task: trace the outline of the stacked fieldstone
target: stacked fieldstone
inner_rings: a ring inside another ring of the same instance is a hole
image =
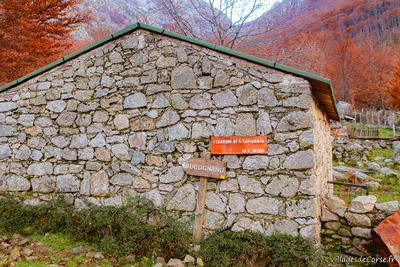
[[[371,150],[376,149],[383,149],[392,147],[392,141],[382,141],[384,140],[378,141],[366,140],[348,139],[344,141],[343,140],[335,139],[333,145],[333,155],[336,160],[343,162],[356,161],[354,162],[361,161],[367,161],[371,153]]]
[[[319,234],[320,195],[326,192],[326,182],[330,176],[331,156],[329,133],[329,123],[312,96],[310,85],[306,80],[201,47],[142,30],[131,33],[65,63],[0,94],[0,192],[17,193],[28,204],[39,204],[61,194],[78,208],[86,208],[88,202],[97,205],[122,205],[131,197],[142,196],[152,200],[157,207],[163,207],[190,222],[193,218],[199,179],[185,174],[181,164],[190,157],[199,157],[202,151],[209,151],[210,136],[245,136],[268,135],[268,155],[230,155],[214,157],[227,162],[227,180],[209,180],[204,227],[210,231],[233,224],[233,230],[250,229],[268,234],[277,231],[313,238]]]
[[[349,139],[348,133],[347,131],[348,123],[344,122],[335,122],[331,124],[332,129],[333,147],[333,155],[334,159],[343,162],[356,161],[366,161],[370,155],[371,150],[375,149],[396,148],[396,141],[388,140],[373,140],[353,139]]]
[[[358,256],[365,256],[369,253],[373,253],[373,249],[374,245],[371,236],[371,230],[375,228],[379,223],[389,215],[393,214],[400,209],[398,201],[393,201],[382,203],[376,203],[377,197],[372,195],[366,196],[359,196],[352,200],[348,206],[343,200],[333,195],[327,195],[324,199],[324,204],[322,212],[321,221],[323,224],[321,233],[322,237],[322,241],[328,248],[331,246],[342,249],[347,254]]]

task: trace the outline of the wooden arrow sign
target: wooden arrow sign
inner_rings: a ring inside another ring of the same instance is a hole
[[[201,158],[188,158],[183,165],[185,172],[190,175],[200,176],[200,180],[197,203],[196,202],[195,220],[193,230],[193,240],[196,244],[200,242],[202,237],[202,232],[204,217],[205,204],[206,200],[207,186],[207,177],[221,179],[225,179],[227,163],[222,161],[216,160],[210,160],[212,154],[208,152],[203,152]]]
[[[227,163],[223,161],[206,159],[207,158],[190,158],[184,162],[183,167],[185,172],[190,175],[205,177],[221,179],[225,179],[226,173],[226,169]]]

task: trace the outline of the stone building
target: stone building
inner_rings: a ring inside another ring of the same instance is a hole
[[[163,207],[192,224],[200,178],[185,174],[182,165],[187,158],[200,156],[201,151],[209,151],[210,136],[247,136],[266,135],[268,139],[268,155],[225,155],[212,158],[227,161],[227,174],[224,180],[209,180],[206,201],[204,227],[208,233],[233,224],[233,230],[250,229],[268,234],[279,231],[311,238],[319,237],[320,230],[321,196],[327,192],[327,182],[331,176],[331,149],[329,119],[338,120],[330,80],[272,62],[146,25],[138,23],[0,88],[0,194],[17,192],[25,203],[38,204],[51,200],[62,193],[67,201],[79,208],[83,208],[89,203],[100,205],[121,205],[133,196],[143,196],[152,200],[157,207]]]

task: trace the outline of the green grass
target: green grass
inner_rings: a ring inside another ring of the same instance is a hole
[[[131,266],[126,257],[132,255],[136,255],[132,260],[138,261],[156,256],[161,256],[167,258],[183,258],[188,252],[190,245],[191,235],[182,223],[153,208],[152,204],[146,199],[136,198],[126,205],[121,207],[93,207],[87,210],[74,211],[72,207],[60,200],[45,205],[35,206],[23,205],[19,202],[10,198],[0,199],[0,235],[18,233],[31,238],[32,242],[39,242],[45,247],[52,247],[49,251],[37,252],[40,258],[39,262],[45,261],[60,265],[65,262],[69,262],[64,266],[112,266],[116,264],[120,266]],[[116,259],[112,261],[87,259],[86,252],[101,251],[107,259]],[[71,248],[82,246],[84,251],[78,255],[70,253]],[[148,216],[159,217],[158,223],[150,224],[145,221]],[[145,261],[140,263],[141,267],[145,267]],[[29,262],[30,266],[37,262]],[[26,262],[17,262],[22,265]],[[89,244],[95,248],[90,248]]]
[[[380,149],[372,149],[370,153],[369,160],[373,161],[376,157],[384,157],[386,159],[391,159],[393,157],[394,149],[395,148],[384,148]]]
[[[40,242],[45,246],[52,247],[52,249],[54,249],[58,251],[69,250],[76,247],[81,246],[85,247],[87,244],[83,242],[74,242],[72,238],[69,236],[65,234],[59,233],[55,234],[47,234],[45,235],[35,234],[31,236],[31,240],[35,242]]]
[[[374,174],[370,174],[369,182],[375,180],[379,182],[380,186],[376,188],[370,188],[370,194],[377,196],[377,202],[384,202],[396,200],[400,202],[400,172],[399,165],[395,163],[391,163],[391,165],[385,165],[398,174],[396,177],[391,176],[391,177],[386,176],[378,172]],[[382,148],[380,149],[372,149],[368,157],[368,161],[373,162],[376,158],[381,157],[385,159],[393,159],[394,148]],[[333,162],[333,165],[338,166],[343,165],[351,167],[356,167],[355,162],[348,162],[344,163],[337,160]],[[348,201],[352,199],[354,195],[349,195],[347,198],[345,194],[341,197],[345,200]],[[344,189],[340,186],[335,185],[334,189],[339,195],[339,190]],[[345,180],[340,182],[351,182],[349,178]],[[363,164],[367,167],[368,162]],[[363,192],[365,195],[365,190]]]
[[[371,193],[372,195],[376,195],[378,199],[377,202],[384,202],[396,200],[400,202],[400,174],[399,174],[395,177],[389,177],[382,175],[377,177],[383,180],[380,182],[381,186],[379,188],[373,189]]]
[[[35,251],[33,255],[41,257],[39,260],[32,261],[28,261],[22,256],[15,264],[16,267],[37,267],[48,266],[49,263],[63,265],[67,267],[86,266],[93,267],[97,266],[106,267],[111,267],[115,265],[108,260],[104,259],[103,260],[91,259],[85,257],[86,252],[90,251],[90,244],[83,242],[75,242],[72,237],[61,233],[57,233],[55,234],[48,234],[44,235],[36,234],[29,236],[30,244],[36,244],[39,242],[43,245],[38,248],[31,248]],[[70,249],[82,246],[84,251],[82,254],[70,254]],[[0,260],[0,267],[5,266]]]
[[[17,267],[44,267],[49,265],[45,265],[47,264],[43,262],[20,262],[14,265]]]
[[[399,191],[395,192],[388,192],[374,191],[370,193],[372,194],[370,195],[375,195],[377,198],[377,203],[380,203],[392,201],[396,201],[397,200],[400,204],[400,200]],[[400,191],[400,188],[399,189]]]
[[[379,136],[382,137],[386,138],[393,137],[393,129],[389,128],[380,128],[380,132]],[[396,136],[399,136],[400,135],[400,131],[396,130],[395,132]]]

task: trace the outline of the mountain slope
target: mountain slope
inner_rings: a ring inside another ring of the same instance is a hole
[[[76,32],[75,37],[79,40],[86,40],[86,42],[92,42],[106,35],[124,28],[138,22],[143,22],[155,26],[163,28],[167,28],[173,24],[168,14],[164,14],[159,5],[153,0],[115,0],[111,1],[105,0],[84,0],[79,8],[83,11],[90,10],[92,14],[92,21],[86,25],[82,25]],[[202,32],[204,20],[201,17],[187,1],[180,1],[180,9],[187,13],[189,17],[193,20],[193,27]]]
[[[149,0],[115,0],[111,1],[105,0],[85,0],[80,7],[81,10],[90,10],[92,14],[92,21],[89,23],[80,27],[75,36],[78,39],[88,39],[92,41],[97,38],[98,31],[101,31],[105,33],[111,33],[117,31],[134,23],[141,19],[147,18],[149,23],[158,26],[162,26],[164,21],[163,14],[159,13],[153,1]]]
[[[400,1],[396,0],[303,0],[299,1],[291,0],[283,0],[282,3],[278,4],[261,18],[266,20],[270,13],[274,13],[283,8],[287,10],[289,6],[296,7],[291,9],[290,19],[286,21],[285,26],[293,34],[306,31],[316,32],[321,31],[338,31],[344,33],[349,33],[353,38],[359,34],[372,34],[383,39],[393,38],[392,32],[398,33],[400,25]]]

